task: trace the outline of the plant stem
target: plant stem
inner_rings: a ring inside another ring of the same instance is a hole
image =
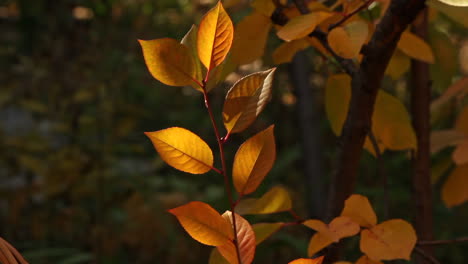
[[[236,251],[237,258],[239,264],[242,264],[239,247],[237,234],[237,230],[235,214],[235,205],[236,205],[233,201],[231,187],[227,173],[223,144],[225,141],[221,139],[213,114],[207,93],[204,88],[203,91],[205,105],[209,114],[217,142],[218,143],[219,151],[222,167],[221,174],[223,175],[225,188],[227,193],[228,198],[232,215],[232,220],[234,236],[234,241],[233,241]],[[208,77],[208,72],[207,75]]]

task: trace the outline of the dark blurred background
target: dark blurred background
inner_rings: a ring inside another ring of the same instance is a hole
[[[191,239],[167,210],[192,200],[200,200],[211,204],[221,212],[228,208],[221,179],[218,174],[190,175],[175,170],[165,165],[143,133],[173,126],[185,127],[197,133],[215,148],[214,136],[203,103],[201,94],[188,87],[167,87],[152,78],[146,68],[137,39],[151,39],[165,37],[181,39],[193,23],[198,23],[201,17],[216,1],[205,0],[0,0],[0,235],[18,248],[32,264],[114,263],[206,263],[210,249]],[[278,153],[276,164],[264,183],[254,196],[259,196],[275,184],[283,184],[292,191],[295,209],[300,216],[322,218],[326,203],[327,183],[335,152],[336,138],[332,133],[323,111],[323,86],[331,66],[320,56],[310,50],[296,57],[291,65],[281,65],[277,73],[273,99],[258,121],[245,133],[233,136],[228,148],[228,159],[232,158],[237,146],[254,133],[275,122]],[[294,258],[304,256],[311,233],[304,227],[288,227],[260,246],[256,255],[256,263],[285,263]],[[390,179],[391,217],[411,220],[409,158],[403,153],[386,153],[386,169]],[[449,210],[441,204],[438,191],[435,196],[437,238],[448,238],[467,233],[468,210],[466,206]],[[357,192],[368,196],[381,217],[382,197],[381,179],[376,178],[376,159],[365,153]],[[452,245],[440,248],[437,253],[443,263],[467,263],[467,247]],[[264,60],[242,68],[232,79],[271,64],[271,51],[281,43],[272,32]],[[234,23],[251,11],[247,1],[225,1]],[[212,93],[218,120],[224,94],[229,84],[223,84]],[[358,238],[351,238],[348,259],[359,258]],[[287,215],[279,214],[271,217],[247,218],[255,222],[291,219]],[[303,94],[304,73],[308,87],[303,97],[297,96]]]

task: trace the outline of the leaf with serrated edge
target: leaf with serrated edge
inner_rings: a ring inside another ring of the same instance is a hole
[[[417,36],[407,31],[403,32],[399,41],[397,45],[400,50],[410,57],[419,60],[429,63],[434,63],[434,56],[431,48],[424,40]]]
[[[211,9],[202,19],[199,26],[197,41],[198,53],[200,60],[209,71],[223,62],[227,55],[231,47],[233,38],[234,30],[232,22],[229,16],[226,12],[220,0],[216,6]]]
[[[295,39],[299,39],[304,37],[311,33],[316,27],[320,23],[332,15],[332,13],[323,11],[318,11],[305,15],[301,15],[293,18],[277,32],[278,37],[286,41],[290,41]]]
[[[240,214],[268,214],[286,211],[290,210],[292,206],[292,202],[288,191],[283,188],[279,186],[275,186],[261,197],[262,198],[256,199],[252,198],[248,199],[244,199],[240,201],[236,208],[236,212]]]
[[[467,201],[468,201],[468,164],[463,164],[465,165],[458,166],[454,169],[448,177],[444,184],[443,184],[441,193],[443,202],[446,206],[450,208],[455,206],[460,205]]]
[[[417,241],[417,237],[414,228],[406,221],[399,219],[395,219],[391,220],[388,220],[369,229],[366,229],[361,232],[360,249],[364,253],[370,258],[375,261],[385,260],[404,259],[409,260],[412,251]]]
[[[200,82],[201,84],[205,73],[205,71],[198,57],[197,46],[197,34],[198,28],[196,25],[192,25],[190,29],[182,39],[181,44],[185,45],[189,50],[193,58],[195,71],[194,78]],[[193,84],[192,86],[196,89],[202,91],[202,88],[197,84]]]
[[[366,227],[371,227],[377,224],[377,217],[367,197],[356,194],[352,194],[346,201],[343,209],[340,216],[346,216],[352,219],[361,226]]]
[[[236,190],[242,195],[254,192],[266,176],[273,166],[276,156],[275,140],[273,132],[274,125],[271,126],[252,137],[242,144],[239,148],[235,156],[233,166],[233,180]]]
[[[298,259],[297,259],[288,263],[289,264],[321,264],[323,261],[324,257],[322,256],[317,258],[311,259],[304,258]]]
[[[227,243],[234,238],[231,224],[217,212],[217,211],[207,204],[202,202],[194,201],[176,208],[169,210],[171,214],[175,215],[180,223],[189,235],[194,239],[205,245],[216,246],[222,245]]]
[[[195,69],[194,60],[190,53],[189,49],[175,40],[168,38],[161,38],[163,39],[147,40],[138,40],[142,48],[145,62],[152,76],[156,79],[167,85],[174,86],[179,86],[194,85],[195,75]]]
[[[258,245],[277,231],[283,226],[283,223],[259,223],[252,225],[253,230],[255,234],[256,240],[256,244]]]
[[[238,80],[227,93],[223,109],[223,121],[228,133],[236,133],[241,132],[254,122],[257,117],[263,110],[270,99],[271,95],[273,80],[273,76],[276,68],[273,68],[266,71],[253,73]]]
[[[198,136],[192,132],[186,129],[178,127],[174,127],[152,132],[145,132],[152,142],[154,147],[164,161],[171,166],[182,171],[194,174],[202,174],[208,172],[213,167],[213,156],[212,151],[206,142],[205,142]]]
[[[239,252],[242,264],[249,264],[253,261],[255,253],[256,244],[254,231],[248,221],[239,215],[235,214]],[[220,253],[227,259],[229,263],[234,264],[238,264],[238,260],[237,256],[236,249],[233,243],[228,243],[217,247]],[[232,213],[230,211],[226,211],[222,216],[233,225],[232,217]]]

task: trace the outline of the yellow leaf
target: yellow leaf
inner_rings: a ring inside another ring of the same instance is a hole
[[[278,64],[287,63],[291,61],[294,56],[297,52],[305,49],[310,46],[309,42],[306,39],[302,38],[304,39],[299,39],[288,42],[286,42],[282,43],[279,47],[275,49],[272,55],[273,60],[274,64]]]
[[[443,2],[436,0],[429,0],[427,2],[429,6],[443,13],[453,20],[455,22],[459,23],[464,26],[468,28],[468,16],[466,15],[468,11],[468,7],[457,7],[445,4]]]
[[[468,136],[468,104],[467,107],[466,105],[458,116],[455,127],[456,130]]]
[[[232,43],[234,30],[232,22],[222,5],[221,1],[219,1],[216,6],[209,11],[202,19],[199,26],[197,42],[198,44],[198,54],[201,61],[209,71],[223,62],[229,51]]]
[[[257,117],[263,110],[270,99],[273,81],[273,76],[276,68],[273,68],[266,71],[253,73],[238,80],[227,93],[223,109],[223,121],[228,133],[237,133],[245,130],[248,126],[254,122]]]
[[[460,143],[465,139],[465,135],[464,135],[458,131],[454,130],[440,130],[438,131],[434,131],[432,132],[430,137],[431,145],[431,153],[436,153],[446,147],[458,145]]]
[[[364,255],[360,258],[359,258],[355,264],[385,264],[382,262],[378,261],[374,261],[370,259],[365,255]]]
[[[468,200],[468,164],[464,164],[455,168],[451,173],[446,181],[442,187],[442,199],[446,206],[450,208],[462,204]]]
[[[328,35],[328,41],[331,47],[339,56],[350,59],[357,58],[360,52],[361,47],[365,42],[367,38],[368,34],[368,24],[362,21],[358,20],[349,23],[341,27],[334,28]]]
[[[264,15],[268,17],[270,17],[274,11],[275,10],[275,6],[272,0],[254,0],[251,2],[251,6],[256,10],[254,11],[259,12]]]
[[[406,221],[399,219],[392,219],[384,222],[369,229],[365,229],[361,233],[360,249],[364,253],[371,259],[375,261],[386,260],[403,259],[410,260],[411,253],[417,241],[417,237],[413,227]]]
[[[457,165],[468,163],[468,139],[466,139],[458,145],[453,153],[452,157],[454,161]],[[467,191],[468,193],[468,188]]]
[[[241,260],[241,264],[251,264],[253,260],[255,254],[256,244],[254,231],[248,221],[239,215],[235,213],[235,218],[236,224],[238,245],[239,249],[239,253]],[[239,264],[238,261],[236,249],[233,243],[227,243],[217,247],[219,251],[224,258],[231,264]],[[226,211],[222,216],[233,225],[232,212]]]
[[[266,193],[260,198],[254,200],[253,198],[241,200],[241,202],[237,205],[236,210],[239,214],[268,214],[286,211],[290,210],[292,206],[292,202],[289,193],[283,187],[276,186]]]
[[[209,264],[230,264],[221,254],[218,249],[219,248],[213,248],[210,254],[209,260]]]
[[[266,176],[273,166],[276,156],[275,140],[273,132],[274,125],[271,125],[270,127],[250,138],[240,146],[235,156],[233,166],[233,179],[234,185],[239,194],[243,195],[254,192]]]
[[[302,259],[297,259],[288,263],[289,264],[321,264],[323,261],[323,256],[320,257],[312,259],[300,258]]]
[[[348,110],[350,98],[351,98],[351,91],[350,87],[351,83],[351,79],[349,75],[343,74],[337,74],[329,77],[327,83],[325,93],[325,108],[327,116],[333,131],[337,136],[341,135],[342,127],[345,121]]]
[[[323,11],[318,11],[305,15],[301,15],[293,18],[284,26],[277,32],[278,37],[286,41],[290,41],[295,39],[299,39],[304,37],[311,33],[315,28],[315,27],[327,18],[331,16],[331,13]]]
[[[264,241],[266,239],[281,228],[283,225],[283,223],[258,223],[253,225],[252,226],[253,230],[255,234],[256,242],[257,245]]]
[[[313,219],[305,221],[303,224],[308,227],[315,230],[323,236],[329,239],[334,242],[338,242],[341,239],[347,237],[352,236],[358,233],[360,229],[358,224],[354,222],[350,217],[341,216],[332,220],[329,225],[327,225],[321,221]]]
[[[352,194],[345,202],[344,208],[340,216],[346,216],[352,219],[361,226],[366,227],[371,227],[377,224],[377,218],[375,213],[367,197],[356,194]]]
[[[397,80],[405,73],[409,70],[410,66],[410,60],[408,56],[404,55],[401,51],[397,50],[396,50],[393,55],[386,70],[385,74],[389,75],[393,80]]]
[[[198,83],[202,83],[202,81],[204,77],[205,71],[201,64],[201,63],[198,57],[197,46],[197,34],[198,28],[196,25],[192,25],[190,29],[182,39],[181,44],[185,45],[189,50],[194,62],[195,73],[193,77],[197,80],[198,80]],[[198,84],[194,83],[191,85],[196,89],[202,91],[202,89]]]
[[[153,77],[167,85],[176,86],[180,86],[193,85],[195,74],[195,69],[193,57],[190,54],[189,48],[177,42],[176,40],[168,38],[163,38],[148,41],[142,40],[138,40],[142,48],[145,61],[148,68]]]
[[[194,239],[205,245],[216,246],[222,245],[229,242],[234,238],[232,228],[229,222],[224,218],[214,209],[206,203],[194,201],[176,208],[169,210],[171,214],[175,215],[180,223],[189,235]]]
[[[429,63],[434,63],[434,56],[431,48],[424,40],[408,31],[402,32],[402,34],[400,39],[398,43],[398,48],[402,51],[407,55],[415,59],[423,61]]]
[[[468,6],[468,0],[437,0],[444,3],[448,5],[461,7],[465,7]]]
[[[156,150],[164,161],[171,166],[182,171],[194,174],[202,174],[208,172],[213,167],[213,155],[210,148],[200,137],[188,130],[178,127],[170,128],[153,132],[145,132],[152,142]]]
[[[255,12],[247,16],[236,25],[234,38],[232,46],[231,57],[235,64],[240,65],[250,63],[263,56],[266,43],[271,26],[271,21],[269,17],[267,17],[260,13]]]
[[[315,233],[311,238],[309,242],[308,249],[308,256],[312,256],[324,248],[333,243],[333,240],[332,240],[325,236],[320,233]]]

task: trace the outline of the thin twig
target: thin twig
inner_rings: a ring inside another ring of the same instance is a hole
[[[462,237],[458,238],[445,240],[441,240],[423,241],[419,241],[418,240],[417,245],[423,246],[424,245],[444,245],[451,244],[468,242],[468,237]]]
[[[389,213],[389,207],[388,180],[386,172],[385,174],[385,169],[384,160],[383,160],[381,151],[378,145],[377,139],[376,138],[372,131],[370,131],[368,135],[371,142],[376,155],[377,161],[377,178],[382,179],[383,195],[384,215],[384,219],[388,219]]]
[[[439,261],[432,256],[427,253],[422,249],[418,247],[415,247],[413,252],[417,253],[429,261],[434,264],[442,264]]]
[[[352,12],[346,15],[340,20],[334,24],[330,25],[328,30],[330,31],[335,28],[341,25],[345,22],[350,18],[358,13],[369,6],[374,0],[369,0]]]

